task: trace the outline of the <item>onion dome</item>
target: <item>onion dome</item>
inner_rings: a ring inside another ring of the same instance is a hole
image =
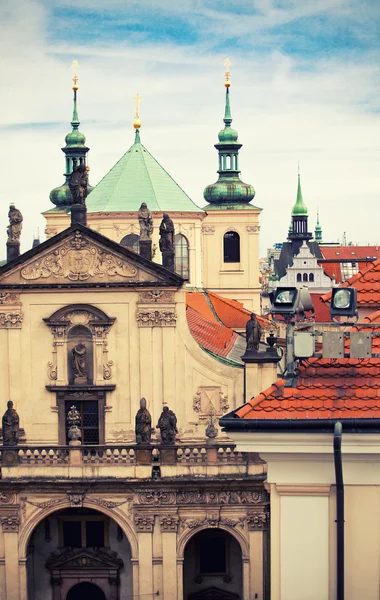
[[[68,185],[68,181],[72,173],[74,166],[82,163],[86,163],[86,156],[89,150],[86,144],[86,138],[84,134],[79,131],[79,127],[80,123],[78,118],[77,103],[78,78],[74,70],[73,84],[72,88],[74,93],[73,104],[73,113],[71,123],[72,131],[67,134],[65,138],[66,145],[62,149],[66,157],[65,164],[66,168],[64,173],[65,181],[61,186],[53,189],[50,193],[50,200],[58,208],[64,209],[71,206],[73,202],[71,192]],[[88,194],[92,191],[93,187],[88,184]],[[76,68],[77,64],[74,60],[73,66]]]
[[[239,176],[240,172],[239,167],[239,151],[242,146],[238,141],[238,132],[231,127],[232,119],[231,115],[229,91],[230,85],[229,72],[226,72],[226,93],[224,122],[225,126],[218,134],[219,143],[215,145],[219,155],[218,181],[207,186],[204,191],[204,199],[211,204],[205,208],[209,210],[220,208],[251,208],[246,205],[255,197],[255,191],[252,185],[242,182]]]

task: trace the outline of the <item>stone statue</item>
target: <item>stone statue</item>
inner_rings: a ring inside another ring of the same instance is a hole
[[[3,446],[15,446],[18,444],[19,434],[19,417],[17,412],[13,407],[13,403],[10,399],[7,404],[7,410],[4,414],[2,418],[2,424]]]
[[[153,231],[153,220],[151,214],[151,212],[147,206],[147,204],[143,202],[140,207],[138,214],[138,219],[140,227],[140,241],[149,240],[151,239]]]
[[[168,251],[174,251],[174,225],[168,214],[164,212],[162,221],[159,228],[160,237],[159,242],[159,247],[161,252]]]
[[[254,313],[252,313],[250,318],[247,322],[246,327],[246,353],[250,352],[257,353],[259,350],[259,345],[261,337],[261,327]]]
[[[83,162],[82,164],[74,166],[73,171],[68,181],[69,188],[71,192],[74,204],[80,204],[85,205],[86,200],[88,193],[88,168]]]
[[[80,444],[79,440],[81,439],[81,431],[78,426],[80,423],[80,415],[75,405],[72,405],[67,415],[67,424],[70,426],[68,432],[68,437],[71,445],[76,445]]]
[[[74,375],[74,379],[79,378],[87,378],[86,367],[86,352],[87,354],[86,345],[81,341],[79,341],[72,350],[72,363]]]
[[[140,408],[136,415],[135,422],[136,444],[151,444],[151,435],[152,431],[151,424],[152,421],[151,416],[146,406],[146,399],[141,397],[140,404]]]
[[[23,217],[20,211],[12,204],[11,204],[9,208],[9,214],[8,212],[9,221],[9,225],[7,228],[8,242],[19,242],[21,234]]]
[[[161,444],[173,444],[175,441],[175,437],[178,432],[176,425],[177,421],[176,415],[165,405],[159,419],[157,426],[160,430],[161,436]]]

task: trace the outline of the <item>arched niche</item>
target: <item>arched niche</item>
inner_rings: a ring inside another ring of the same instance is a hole
[[[56,311],[48,318],[44,319],[52,334],[52,354],[48,364],[48,377],[54,385],[103,385],[111,380],[113,362],[108,358],[107,336],[115,320],[100,309],[88,304],[70,304]],[[85,348],[79,348],[76,357],[79,361],[81,351],[84,355],[85,375],[81,378],[75,376],[73,360],[73,348],[79,344],[84,344]]]

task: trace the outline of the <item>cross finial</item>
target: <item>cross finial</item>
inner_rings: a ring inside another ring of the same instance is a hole
[[[138,92],[134,97],[135,107],[135,115],[133,123],[133,127],[138,130],[141,126],[141,124],[139,112],[139,105],[141,104],[142,100],[142,99]]]
[[[78,81],[77,70],[79,66],[79,63],[76,59],[72,61],[73,77],[73,89],[75,92],[78,88],[77,81]]]
[[[224,62],[225,68],[225,87],[229,88],[231,84],[230,81],[230,76],[231,74],[229,70],[230,64],[230,60],[227,56]]]

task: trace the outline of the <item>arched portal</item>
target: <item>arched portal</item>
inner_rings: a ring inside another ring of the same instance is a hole
[[[239,600],[243,600],[243,565],[241,548],[235,537],[225,530],[217,528],[208,528],[198,532],[189,539],[185,548],[183,570],[183,600]]]
[[[29,539],[26,570],[27,574],[28,600],[87,600],[119,600],[121,588],[129,595],[133,597],[132,553],[129,541],[120,526],[109,516],[99,511],[84,507],[73,508],[69,507],[49,514],[36,525]]]
[[[69,591],[67,595],[66,600],[106,600],[106,597],[103,591],[95,584],[88,582],[82,582],[84,583],[75,584]]]

